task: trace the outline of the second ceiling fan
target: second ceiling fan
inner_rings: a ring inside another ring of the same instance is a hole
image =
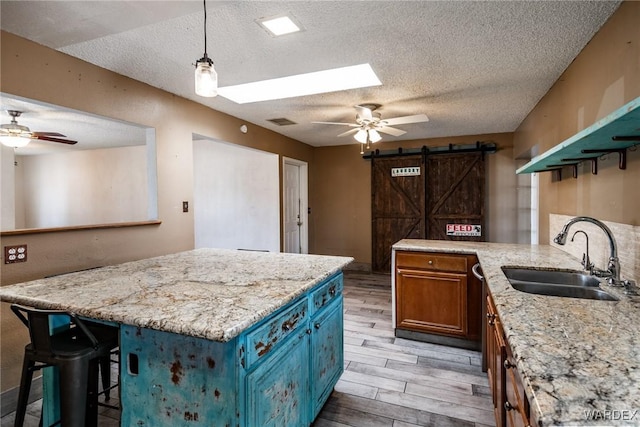
[[[353,128],[336,136],[341,137],[354,134],[354,138],[363,145],[367,143],[367,150],[369,147],[369,143],[375,143],[382,139],[380,133],[388,134],[394,136],[400,136],[406,133],[406,131],[392,127],[399,125],[424,122],[430,121],[425,114],[398,117],[387,119],[382,119],[380,113],[376,111],[380,106],[379,104],[364,104],[355,106],[356,112],[356,123],[336,122],[312,122],[318,124],[325,124],[349,126]]]
[[[7,112],[12,118],[10,123],[0,125],[0,141],[4,145],[16,148],[22,147],[28,144],[32,140],[40,140],[66,144],[72,145],[78,142],[74,140],[66,139],[66,135],[56,132],[36,132],[32,131],[26,126],[18,124],[17,119],[22,113],[22,111],[12,110],[7,110]]]

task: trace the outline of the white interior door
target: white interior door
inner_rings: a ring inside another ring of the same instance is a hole
[[[284,214],[283,218],[284,240],[284,252],[293,253],[308,253],[307,234],[308,230],[307,221],[307,164],[302,162],[291,159],[284,159],[283,166],[283,186]]]

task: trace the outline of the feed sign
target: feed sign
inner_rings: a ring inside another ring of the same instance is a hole
[[[481,229],[481,225],[465,224],[446,224],[446,234],[449,236],[482,236]]]

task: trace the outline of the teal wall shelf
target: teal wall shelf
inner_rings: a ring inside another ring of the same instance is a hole
[[[549,171],[558,171],[567,166],[573,166],[573,176],[577,178],[577,166],[581,161],[592,161],[592,173],[597,174],[597,159],[601,156],[608,153],[619,153],[620,159],[619,165],[620,169],[626,169],[626,149],[633,146],[640,144],[640,96],[634,100],[544,153],[535,157],[525,165],[516,170],[516,174],[524,174]]]

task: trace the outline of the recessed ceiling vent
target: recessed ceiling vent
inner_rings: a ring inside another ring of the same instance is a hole
[[[279,126],[285,126],[297,124],[297,123],[290,120],[286,118],[276,118],[272,119],[268,119],[267,121],[271,122]]]

